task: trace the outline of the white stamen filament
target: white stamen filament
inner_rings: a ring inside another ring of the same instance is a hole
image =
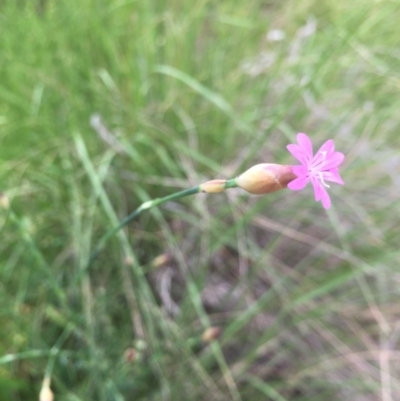
[[[320,170],[322,170],[326,160],[327,152],[328,151],[321,151],[322,157],[322,162],[321,160],[318,164],[311,166],[312,167],[308,169],[310,175],[318,176],[319,179],[322,185],[327,188],[330,188],[330,184],[329,186],[325,181],[323,176],[324,172]]]
[[[321,161],[319,166],[317,167],[320,169],[322,169],[324,167],[326,159],[327,151],[321,151],[320,153],[322,154],[323,160]]]
[[[324,180],[322,171],[321,173],[320,171],[318,174],[320,181],[322,185],[328,188],[330,188],[330,184],[329,186]]]

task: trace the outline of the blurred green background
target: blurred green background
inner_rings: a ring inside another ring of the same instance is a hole
[[[0,7],[0,176],[1,180],[0,305],[0,400],[38,400],[44,376],[50,377],[55,401],[102,400],[271,400],[275,401],[304,400],[400,400],[399,211],[400,173],[400,1],[256,0],[2,0]],[[296,194],[285,190],[259,198],[237,190],[215,195],[201,195],[169,203],[142,216],[107,244],[106,249],[89,269],[86,261],[101,236],[145,200],[193,186],[211,178],[231,178],[258,162],[296,163],[284,147],[295,140],[296,132],[308,132],[316,147],[331,137],[346,159],[341,171],[346,186],[330,188],[333,206],[327,213],[314,201],[311,187]]]

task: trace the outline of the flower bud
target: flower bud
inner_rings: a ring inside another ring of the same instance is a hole
[[[169,253],[163,253],[153,259],[151,263],[151,266],[155,268],[165,267],[165,266],[172,261],[172,255]]]
[[[210,193],[217,193],[222,192],[225,190],[225,186],[226,180],[220,179],[214,179],[216,180],[207,181],[207,182],[200,185],[200,190],[201,192]]]
[[[39,396],[39,401],[53,401],[54,399],[54,395],[50,388],[50,379],[49,377],[45,377],[45,378],[43,381],[41,390]]]
[[[264,194],[274,192],[287,187],[288,183],[296,178],[296,176],[293,172],[291,166],[266,163],[259,164],[252,167],[236,178],[237,185],[248,192],[254,194]]]
[[[127,348],[124,353],[124,358],[125,362],[129,363],[133,363],[137,358],[137,350],[136,352],[135,348],[129,347],[131,348]]]
[[[7,209],[9,209],[10,203],[9,198],[4,193],[0,193],[0,208]]]
[[[215,340],[220,336],[222,331],[220,327],[216,326],[212,326],[212,327],[207,328],[203,333],[201,338],[204,344],[205,343],[209,343]]]

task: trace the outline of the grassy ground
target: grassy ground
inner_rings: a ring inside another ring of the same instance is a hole
[[[0,11],[0,189],[11,203],[2,197],[0,259],[0,400],[37,400],[44,375],[50,376],[56,401],[99,400],[297,400],[400,400],[399,256],[400,86],[400,1],[303,0],[280,2],[256,0],[239,1],[3,0]],[[263,197],[252,197],[237,190],[173,202],[142,217],[113,239],[90,269],[85,266],[98,239],[139,204],[149,198],[165,195],[215,177],[230,178],[258,162],[294,163],[285,148],[299,131],[309,133],[316,146],[331,137],[347,157],[342,173],[346,186],[330,188],[334,206],[327,214],[315,201],[310,189],[297,193],[283,191]],[[210,343],[202,338],[211,326],[222,330],[219,339]]]

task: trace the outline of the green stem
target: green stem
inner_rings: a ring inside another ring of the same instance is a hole
[[[233,188],[237,188],[238,186],[237,181],[236,183],[236,178],[232,179],[230,179],[225,182],[225,187],[226,189]]]
[[[201,192],[200,186],[192,188],[180,191],[164,197],[151,200],[145,202],[140,206],[133,212],[126,217],[116,226],[110,230],[100,239],[98,244],[96,248],[90,256],[88,265],[90,265],[97,257],[102,250],[106,242],[112,237],[121,229],[125,226],[135,218],[139,216],[142,212],[169,201],[178,199]],[[238,186],[235,179],[230,179],[225,182],[224,186],[226,189],[231,188],[235,188]]]
[[[133,212],[126,217],[116,226],[110,230],[100,239],[98,244],[96,248],[90,256],[89,261],[89,265],[95,260],[101,251],[106,242],[112,237],[121,229],[125,226],[135,218],[139,216],[142,212],[169,201],[174,200],[188,196],[199,192],[199,186],[196,187],[177,192],[170,195],[164,197],[151,200],[145,202],[140,206]]]

